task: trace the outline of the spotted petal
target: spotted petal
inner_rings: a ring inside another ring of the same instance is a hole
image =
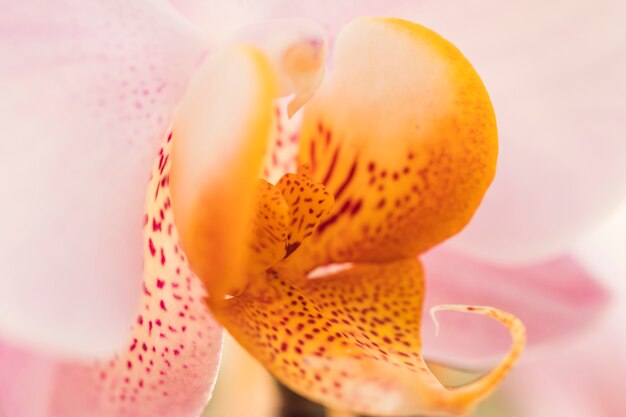
[[[89,364],[59,360],[40,353],[26,351],[0,342],[0,407],[7,417],[116,417],[123,416],[146,417],[197,417],[210,396],[216,376],[221,347],[222,330],[212,318],[204,301],[206,294],[201,283],[190,270],[178,243],[178,234],[173,222],[169,184],[170,146],[169,141],[161,150],[154,165],[152,180],[148,188],[144,235],[145,270],[140,311],[134,322],[130,339],[124,348],[108,359]]]
[[[343,409],[370,415],[427,415],[446,412],[452,415],[464,415],[480,399],[488,395],[507,372],[518,356],[524,339],[524,330],[520,322],[505,313],[487,307],[441,306],[437,308],[481,314],[497,319],[511,330],[515,345],[503,363],[484,377],[469,385],[449,390],[443,387],[426,366],[421,354],[420,321],[423,296],[423,279],[421,266],[416,259],[379,264],[359,264],[350,269],[295,285],[293,277],[285,277],[273,271],[253,283],[243,295],[226,300],[211,300],[211,308],[233,336],[280,380],[301,394],[334,409]]]
[[[310,166],[312,179],[325,185],[334,195],[335,206],[329,218],[322,223],[308,244],[291,261],[301,269],[330,262],[361,261],[382,261],[414,256],[459,231],[469,220],[493,177],[497,150],[497,136],[493,111],[487,94],[477,74],[457,49],[438,35],[418,25],[395,19],[357,19],[344,28],[336,43],[333,71],[306,109],[300,137],[299,164]]]
[[[4,267],[0,285],[0,334],[13,340],[63,353],[108,356],[128,339],[130,323],[136,315],[141,291],[142,251],[141,227],[145,192],[152,161],[169,122],[170,114],[202,52],[202,47],[195,34],[167,3],[127,1],[100,2],[64,0],[51,2],[3,2],[0,18],[1,33],[0,48],[3,63],[0,69],[0,110],[3,134],[0,144],[0,174],[4,179],[4,196],[0,211],[0,264]]]

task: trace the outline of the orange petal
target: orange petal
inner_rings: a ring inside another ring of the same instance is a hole
[[[333,198],[322,185],[311,182],[305,174],[285,174],[275,186],[264,180],[259,180],[252,231],[248,238],[251,254],[248,260],[249,264],[248,273],[250,278],[263,273],[267,269],[293,253],[314,231],[320,222],[324,220],[332,208]]]
[[[280,189],[264,180],[259,180],[257,187],[257,197],[255,205],[255,213],[252,225],[252,231],[249,236],[248,244],[252,252],[249,262],[250,262],[249,270],[251,274],[257,275],[262,273],[267,269],[281,260],[285,255],[285,250],[287,243],[287,239],[289,215],[289,208],[282,194]]]
[[[283,196],[289,207],[289,219],[286,257],[292,254],[302,243],[307,238],[311,236],[321,222],[326,219],[333,206],[334,199],[328,192],[324,186],[313,182],[305,175],[301,174],[285,174],[277,184],[276,187],[281,190]]]
[[[392,260],[412,256],[429,248],[456,233],[468,222],[481,200],[494,175],[497,150],[497,134],[493,110],[486,90],[472,66],[455,47],[435,33],[416,24],[392,18],[360,18],[346,26],[337,40],[333,72],[306,107],[300,139],[299,163],[311,165],[313,179],[327,186],[336,199],[335,207],[327,220],[321,224],[310,244],[296,255],[312,266],[327,262]]]
[[[371,415],[407,415],[441,413],[461,415],[467,412],[496,386],[516,358],[523,342],[523,328],[514,318],[492,309],[462,307],[468,311],[490,315],[515,329],[516,346],[501,367],[473,384],[461,388],[447,389],[433,376],[422,358],[419,333],[423,294],[422,267],[417,260],[405,260],[386,264],[359,264],[348,270],[309,281],[296,286],[273,270],[254,282],[243,295],[212,305],[213,311],[234,337],[281,381],[303,395],[334,409],[344,409]]]
[[[172,193],[173,208],[183,247],[194,272],[203,280],[211,296],[220,298],[228,294],[236,294],[245,287],[247,279],[246,271],[250,255],[247,242],[253,216],[257,181],[260,175],[265,150],[271,132],[273,103],[277,90],[276,81],[268,61],[260,52],[250,47],[234,47],[200,69],[178,111],[173,130]]]

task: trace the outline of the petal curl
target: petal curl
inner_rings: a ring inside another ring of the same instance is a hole
[[[480,79],[470,64],[455,47],[434,33],[418,25],[400,19],[356,19],[344,28],[336,43],[334,70],[305,110],[300,138],[299,165],[309,165],[314,180],[325,185],[334,195],[336,202],[333,211],[307,245],[295,255],[293,262],[303,269],[330,262],[361,261],[382,261],[414,256],[459,231],[471,218],[494,174],[497,146],[495,120],[489,98]]]
[[[167,3],[124,1],[108,2],[67,0],[51,2],[2,2],[0,53],[3,57],[0,73],[2,128],[0,175],[6,179],[3,189],[5,197],[0,207],[0,263],[3,267],[3,276],[0,280],[0,334],[17,342],[67,354],[108,356],[125,342],[140,299],[142,260],[141,225],[145,192],[153,156],[170,120],[170,114],[203,50],[198,37]]]
[[[561,1],[547,3],[537,0],[508,4],[494,0],[477,0],[459,3],[447,1],[426,1],[405,10],[406,16],[427,24],[457,44],[481,73],[496,108],[500,135],[500,162],[497,176],[484,201],[468,228],[450,243],[451,248],[486,261],[512,265],[530,264],[566,254],[573,244],[588,231],[596,227],[614,210],[626,194],[626,143],[624,136],[626,125],[623,110],[626,106],[626,54],[626,28],[623,24],[626,4],[620,0],[567,2]]]
[[[161,150],[155,164],[147,198],[146,222],[144,231],[145,273],[140,311],[133,325],[131,337],[124,349],[107,360],[99,361],[90,365],[56,359],[37,352],[26,351],[0,342],[0,405],[7,417],[118,417],[122,416],[145,417],[197,417],[210,397],[217,373],[221,349],[222,331],[210,314],[204,300],[206,294],[202,285],[190,270],[178,242],[178,234],[173,222],[169,185],[170,147],[168,142]]]
[[[444,303],[488,305],[510,312],[520,319],[528,329],[528,345],[536,348],[528,353],[540,356],[558,342],[583,331],[595,323],[605,311],[610,299],[608,291],[573,258],[565,257],[531,267],[504,268],[473,260],[443,249],[436,249],[422,256],[428,282],[425,300],[425,309]],[[442,315],[442,331],[436,336],[432,322],[426,318],[423,323],[424,355],[430,359],[465,367],[481,367],[490,363],[508,348],[508,335],[490,321],[464,315]]]
[[[423,294],[422,266],[415,259],[382,264],[355,264],[353,268],[297,284],[289,284],[297,279],[283,276],[271,270],[262,278],[255,280],[243,295],[226,300],[210,300],[212,310],[233,336],[281,381],[303,395],[334,409],[343,409],[370,415],[407,415],[441,413],[446,412],[450,415],[463,415],[492,390],[508,371],[518,355],[523,344],[524,330],[520,322],[509,315],[487,307],[447,306],[438,307],[491,316],[509,327],[514,338],[514,347],[501,365],[481,379],[463,387],[447,389],[432,375],[421,355],[420,322]]]

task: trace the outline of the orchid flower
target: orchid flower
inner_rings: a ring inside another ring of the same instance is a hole
[[[392,20],[357,20],[346,28],[333,46],[332,68],[310,103],[324,68],[325,42],[316,30],[301,32],[292,26],[281,36],[255,37],[256,29],[240,31],[231,43],[253,43],[253,47],[229,47],[220,53],[214,28],[250,23],[250,16],[311,17],[333,30],[357,15],[378,13],[368,8],[330,16],[331,9],[294,2],[253,4],[219,15],[196,4],[177,5],[200,23],[215,22],[205,33],[167,4],[67,2],[52,5],[4,4],[2,55],[10,57],[2,71],[4,133],[2,170],[10,198],[2,208],[2,264],[9,272],[0,282],[0,332],[8,342],[0,346],[0,403],[6,416],[197,415],[210,394],[218,362],[221,331],[206,307],[203,280],[213,313],[254,354],[287,384],[330,406],[373,412],[465,411],[492,389],[503,373],[488,374],[458,402],[434,379],[427,389],[428,370],[413,372],[408,369],[422,364],[418,338],[411,341],[412,365],[397,362],[403,351],[393,351],[392,367],[361,338],[367,331],[331,322],[351,348],[334,339],[305,365],[324,369],[324,360],[337,360],[337,378],[319,383],[301,377],[297,338],[285,354],[270,323],[272,303],[295,296],[294,314],[334,315],[322,299],[363,293],[353,301],[363,310],[379,279],[404,279],[416,286],[413,293],[392,285],[386,296],[410,301],[412,322],[402,329],[418,337],[422,298],[421,269],[412,257],[457,232],[469,220],[493,175],[495,133],[488,98],[474,71],[456,49],[422,27]],[[433,167],[425,176],[434,188],[414,194],[424,203],[418,223],[407,222],[408,213],[389,223],[375,215],[370,198],[393,216],[403,212],[390,209],[405,190],[404,167],[394,166],[401,154],[413,175],[418,163]],[[324,195],[313,208],[316,233],[307,239],[280,220],[280,214],[304,220],[311,219],[297,202],[314,192]],[[412,127],[438,138],[412,154],[402,151],[408,121],[426,122]],[[311,267],[344,261],[357,263],[352,268],[318,280],[304,281]],[[254,247],[270,242],[272,227],[286,230],[287,254],[270,245],[255,256]],[[256,182],[267,140],[272,137],[265,174],[272,182]],[[446,94],[402,89],[429,79]],[[452,90],[472,87],[472,94],[452,106],[446,100]],[[278,95],[295,94],[291,109],[273,108]],[[502,317],[521,333],[518,321],[491,308],[476,310]],[[469,128],[485,140],[463,148]],[[104,358],[94,365],[75,362],[95,355]],[[459,128],[456,141],[436,134]],[[384,190],[367,192],[371,179],[385,186]],[[291,192],[287,181],[299,181],[303,191]],[[302,113],[289,120],[284,116],[306,103]],[[393,61],[368,59],[369,49]],[[458,124],[446,125],[438,117],[455,117]],[[459,150],[478,170],[460,162]],[[367,233],[358,217],[373,221]],[[601,197],[594,215],[609,204]],[[387,389],[383,402],[370,400]],[[389,147],[371,146],[385,137]],[[381,113],[362,109],[367,102]],[[416,384],[426,393],[416,399]],[[520,352],[515,348],[503,368]],[[136,225],[144,213],[144,230]],[[155,154],[151,182],[146,185]]]

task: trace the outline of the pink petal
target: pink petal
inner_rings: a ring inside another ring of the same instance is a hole
[[[0,407],[4,407],[5,417],[193,417],[199,415],[209,398],[214,384],[221,350],[222,331],[211,316],[204,302],[205,292],[200,282],[190,270],[178,244],[178,234],[173,225],[169,186],[169,144],[159,154],[153,170],[153,179],[148,190],[148,207],[144,237],[145,263],[145,275],[140,311],[134,323],[131,337],[125,348],[108,360],[87,365],[74,362],[56,360],[43,354],[22,350],[0,342]]]
[[[303,0],[259,0],[250,2],[250,7],[266,18],[283,18],[302,17],[314,20],[326,27],[332,38],[348,21],[361,16],[395,16],[394,11],[404,5],[411,4],[411,1],[403,0],[346,0],[342,1],[330,0],[319,0],[315,1]]]
[[[519,417],[538,417],[564,415],[575,417],[620,417],[624,415],[623,392],[623,377],[626,373],[626,334],[623,329],[623,318],[626,313],[623,307],[618,307],[609,318],[577,339],[568,343],[567,348],[553,350],[552,354],[532,363],[526,363],[513,372],[509,382],[503,389],[503,395],[519,413]],[[621,306],[626,300],[621,298]]]
[[[194,0],[170,0],[184,15],[213,37],[227,38],[227,32],[235,30],[240,27],[260,20],[290,18],[305,18],[313,20],[323,25],[328,31],[331,38],[349,21],[360,16],[395,16],[394,10],[399,10],[403,5],[412,4],[411,0],[396,0],[391,2],[387,0],[319,0],[315,1],[305,0],[251,0],[214,2]]]
[[[546,2],[539,0],[509,3],[496,0],[471,0],[462,2],[444,1],[421,1],[404,14],[434,29],[457,45],[477,68],[490,92],[496,112],[500,134],[500,158],[496,179],[477,214],[467,229],[449,244],[453,248],[489,261],[517,264],[541,260],[566,251],[577,238],[600,222],[626,194],[626,119],[623,114],[626,107],[626,27],[623,23],[626,3],[620,0],[566,2]]]
[[[3,2],[0,18],[0,53],[3,63],[0,69],[0,110],[3,136],[0,142],[0,176],[4,179],[2,204],[0,208],[0,260],[3,270],[0,286],[0,334],[16,342],[67,354],[90,355],[108,355],[127,340],[129,326],[137,312],[141,280],[142,256],[141,226],[146,187],[152,160],[169,122],[170,114],[202,52],[198,38],[167,2],[60,0],[56,1]]]
[[[520,417],[540,417],[552,415],[565,415],[575,417],[619,417],[624,415],[623,392],[623,377],[626,373],[626,332],[623,324],[626,313],[626,259],[623,254],[626,243],[626,204],[620,211],[599,230],[586,238],[577,248],[577,255],[588,268],[604,281],[611,290],[613,301],[611,308],[600,322],[561,349],[555,349],[548,355],[533,363],[527,363],[512,373],[509,383],[503,392],[515,408],[523,412]]]
[[[427,286],[424,312],[428,311],[432,306],[446,303],[493,306],[513,314],[520,318],[527,328],[529,346],[544,344],[561,339],[594,322],[608,301],[608,295],[571,257],[564,257],[537,266],[513,268],[498,267],[469,259],[445,250],[438,249],[430,252],[423,257]],[[439,337],[435,335],[432,321],[426,313],[423,322],[424,353],[427,357],[468,366],[488,363],[494,356],[505,353],[510,343],[508,332],[496,323],[467,315],[445,313],[438,315],[441,327]]]

